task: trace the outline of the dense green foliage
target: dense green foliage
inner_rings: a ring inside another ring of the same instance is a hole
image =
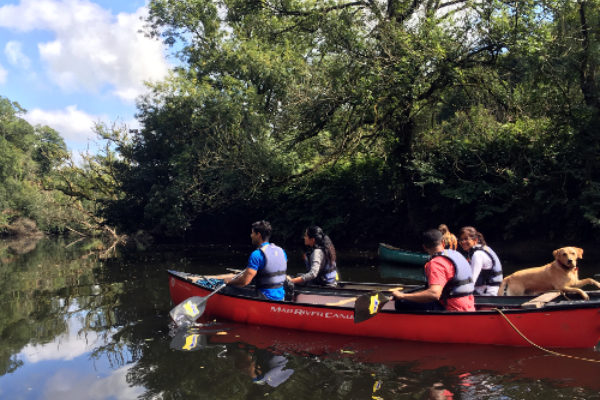
[[[186,230],[208,237],[246,226],[251,220],[265,216],[273,220],[284,238],[295,238],[305,225],[316,222],[342,241],[412,237],[418,230],[444,222],[455,228],[470,223],[497,237],[523,234],[580,237],[598,227],[598,98],[599,32],[593,28],[600,19],[598,1],[531,0],[515,2],[493,1],[261,1],[155,0],[150,2],[149,30],[174,46],[183,63],[168,81],[158,84],[139,104],[139,118],[145,127],[121,148],[127,159],[123,179],[125,197],[113,206],[154,232],[182,235]]]
[[[45,183],[51,180],[54,168],[64,161],[67,155],[66,148],[63,140],[57,132],[47,127],[33,127],[19,116],[25,111],[17,104],[0,96],[0,232],[4,231],[13,221],[24,217],[36,222],[39,229],[51,231],[64,229],[64,220],[68,218],[70,211],[64,207],[62,193],[46,190]]]
[[[574,239],[586,237],[600,228],[599,130],[600,126],[600,4],[599,0],[447,1],[417,0],[151,0],[147,31],[169,44],[182,62],[166,81],[151,85],[149,93],[138,101],[138,117],[144,128],[127,137],[118,129],[99,130],[108,143],[105,154],[94,157],[84,169],[61,169],[64,184],[62,191],[89,201],[84,207],[124,230],[144,229],[160,236],[212,239],[246,239],[249,223],[262,217],[272,220],[282,240],[297,239],[304,226],[317,222],[339,242],[406,241],[422,229],[445,223],[455,230],[469,223],[495,239],[528,235]],[[52,170],[31,155],[40,172]],[[24,165],[11,150],[11,165]]]
[[[75,165],[60,134],[47,126],[32,126],[21,117],[25,112],[20,105],[0,96],[0,235],[5,234],[19,236],[38,235],[42,232],[60,234],[67,232],[76,232],[80,235],[98,234],[103,230],[104,220],[101,215],[107,200],[118,200],[118,186],[112,177],[110,168],[114,153],[107,149],[106,154],[84,155],[80,166]],[[97,128],[98,133],[102,134],[102,127]]]

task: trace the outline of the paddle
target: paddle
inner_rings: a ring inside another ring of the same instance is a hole
[[[188,325],[192,325],[204,313],[208,299],[228,285],[224,283],[220,285],[208,295],[203,297],[197,296],[190,297],[185,300],[173,308],[169,313],[175,324],[179,326],[183,324]],[[242,271],[232,278],[234,279],[241,275],[244,272]]]
[[[391,300],[390,296],[384,294],[380,292],[372,292],[360,296],[356,299],[354,311],[354,322],[359,323],[369,319],[376,315],[387,302]]]
[[[355,301],[360,297],[363,297],[361,296],[356,296],[358,297],[353,297],[336,302],[332,303],[327,303],[324,305],[331,306],[340,306]],[[397,290],[399,291],[403,289],[402,285],[401,287],[397,287],[384,290],[387,292],[395,291]],[[372,292],[368,294],[370,295],[374,292]]]

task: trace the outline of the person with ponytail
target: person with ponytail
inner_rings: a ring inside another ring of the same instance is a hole
[[[305,256],[305,262],[307,270],[305,273],[293,278],[289,277],[289,282],[296,284],[311,284],[325,286],[336,286],[337,277],[336,258],[336,252],[333,244],[331,240],[323,231],[319,226],[312,226],[307,228],[304,234],[304,243],[308,250]]]

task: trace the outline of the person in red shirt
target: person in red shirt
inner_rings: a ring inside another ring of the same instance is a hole
[[[395,305],[397,310],[436,310],[459,311],[475,311],[473,292],[474,286],[471,269],[469,263],[461,254],[454,250],[444,249],[441,232],[435,228],[423,233],[423,248],[432,257],[424,266],[427,282],[427,288],[418,292],[406,293],[393,290],[392,295],[396,301]]]

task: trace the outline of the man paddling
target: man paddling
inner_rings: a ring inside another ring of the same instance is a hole
[[[232,286],[243,287],[249,284],[254,280],[257,290],[259,296],[273,300],[283,300],[285,296],[285,290],[283,285],[286,279],[287,263],[287,255],[283,249],[269,242],[272,231],[271,224],[267,221],[262,220],[252,223],[250,236],[253,245],[257,246],[257,249],[253,251],[249,257],[247,267],[238,275],[231,274],[223,275],[219,275],[218,278],[223,279],[226,284]],[[201,278],[192,278],[193,282]]]
[[[423,233],[422,242],[424,250],[432,257],[424,266],[428,288],[417,292],[408,293],[397,291],[392,292],[393,297],[396,301],[395,305],[397,310],[437,310],[460,311],[475,311],[473,294],[474,286],[471,268],[468,262],[461,254],[454,250],[444,249],[441,232],[435,228]]]

